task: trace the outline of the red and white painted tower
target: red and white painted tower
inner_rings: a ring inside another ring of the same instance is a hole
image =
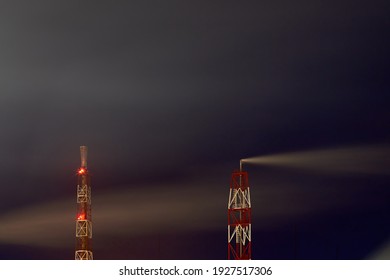
[[[75,260],[93,260],[92,247],[92,227],[91,204],[91,193],[90,176],[87,167],[87,146],[80,146],[81,162],[81,166],[77,172],[78,179],[77,192],[77,207],[76,230],[76,241]]]
[[[242,170],[242,162],[240,162],[240,170],[232,172],[228,205],[228,259],[233,259],[237,260],[244,259],[251,259],[251,207],[250,194],[248,182],[248,173]]]

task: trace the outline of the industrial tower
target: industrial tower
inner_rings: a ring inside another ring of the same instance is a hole
[[[75,260],[93,260],[92,247],[92,227],[91,204],[91,195],[90,176],[87,167],[87,146],[80,146],[81,162],[81,166],[77,172],[78,181],[77,190],[77,207],[76,230],[76,239]]]
[[[231,179],[228,207],[228,259],[242,260],[247,259],[251,259],[251,209],[250,194],[248,182],[248,173],[242,170],[242,163],[240,160],[240,171],[233,171]]]

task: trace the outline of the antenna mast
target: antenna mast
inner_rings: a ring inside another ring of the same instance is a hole
[[[91,204],[91,195],[90,176],[87,167],[87,151],[88,151],[86,146],[80,146],[81,166],[78,170],[77,174],[78,178],[77,193],[77,207],[76,230],[76,241],[75,260],[93,260],[92,247],[92,227]]]

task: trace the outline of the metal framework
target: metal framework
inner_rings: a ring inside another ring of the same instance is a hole
[[[250,192],[248,182],[248,173],[241,170],[232,172],[228,205],[228,260],[233,259],[237,260],[244,259],[251,259],[251,209]]]
[[[91,204],[91,195],[90,176],[87,167],[87,146],[80,146],[81,160],[81,166],[77,173],[78,178],[77,193],[77,207],[76,230],[76,241],[75,260],[93,260],[92,247],[92,227]]]

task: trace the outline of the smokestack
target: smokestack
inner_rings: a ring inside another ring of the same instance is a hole
[[[80,146],[81,163],[81,167],[83,168],[87,168],[87,150],[88,152],[87,146]]]

